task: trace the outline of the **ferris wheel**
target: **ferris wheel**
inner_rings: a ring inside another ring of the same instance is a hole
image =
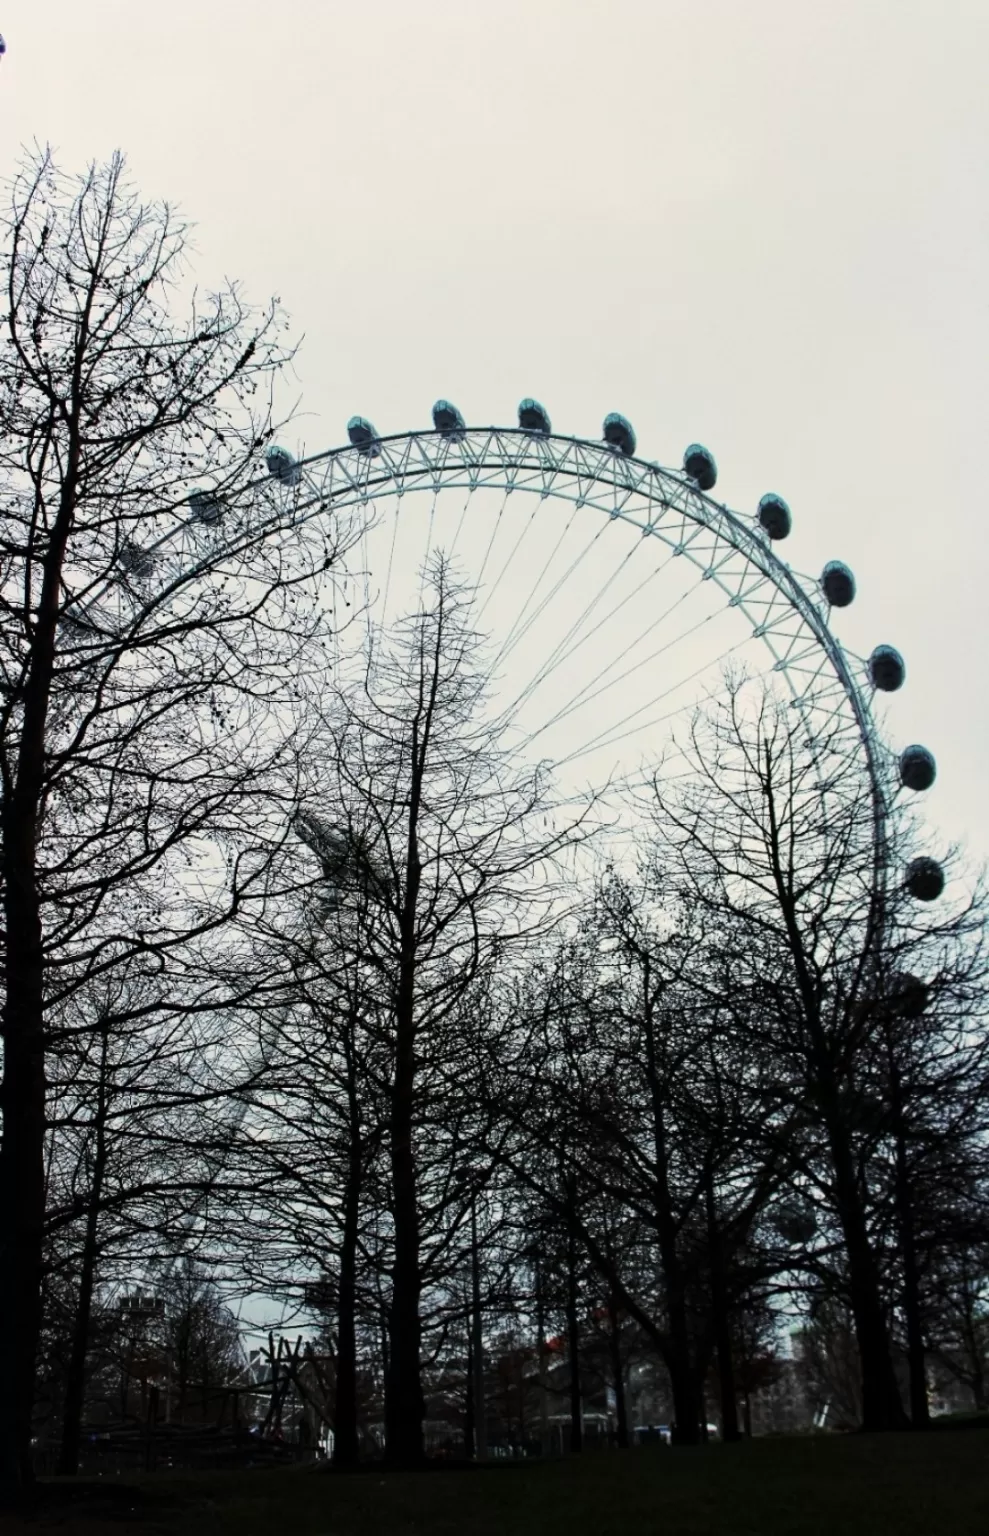
[[[136,606],[223,558],[270,540],[289,559],[309,541],[344,550],[347,574],[334,574],[334,602],[352,607],[352,621],[337,624],[342,648],[357,633],[369,648],[421,603],[428,556],[443,551],[473,593],[473,623],[488,636],[489,683],[507,743],[552,764],[561,796],[574,800],[605,783],[627,809],[629,789],[658,758],[675,763],[677,730],[724,687],[725,668],[736,661],[775,681],[813,740],[826,739],[860,764],[873,805],[878,876],[923,903],[940,897],[946,877],[938,859],[922,855],[897,872],[884,864],[885,823],[897,795],[927,792],[937,777],[935,758],[925,745],[890,749],[876,719],[876,696],[896,694],[905,684],[906,664],[896,647],[880,642],[864,657],[841,645],[832,624],[857,597],[853,571],[835,558],[815,578],[795,572],[777,552],[792,531],[792,512],[781,494],[768,492],[747,515],[716,501],[717,466],[708,448],[691,443],[675,470],[640,457],[632,424],[617,412],[605,416],[600,441],[554,433],[545,407],[526,397],[513,427],[470,427],[450,400],[435,402],[431,427],[383,436],[361,415],[349,419],[345,444],[311,456],[271,447],[261,476],[234,494],[201,488],[163,515],[153,538],[120,547],[116,572],[72,623],[83,643],[87,627],[112,632]]]
[[[384,436],[361,415],[347,422],[348,444],[299,459],[280,446],[269,449],[266,469],[296,519],[327,515],[360,520],[360,555],[344,597],[367,624],[369,646],[421,597],[423,561],[440,550],[461,569],[475,591],[474,620],[489,637],[490,677],[507,743],[552,764],[561,795],[577,799],[587,787],[607,783],[620,792],[641,779],[644,762],[677,755],[676,728],[724,687],[725,667],[737,663],[775,679],[812,736],[857,756],[872,796],[878,850],[884,845],[884,823],[896,794],[929,790],[937,774],[934,755],[919,743],[894,754],[881,735],[873,712],[876,695],[896,693],[905,682],[905,663],[898,649],[883,642],[862,658],[841,645],[831,623],[857,596],[853,572],[841,560],[830,560],[816,579],[797,574],[776,552],[792,530],[792,512],[782,496],[768,492],[747,517],[712,498],[718,475],[714,455],[701,444],[689,445],[677,470],[638,457],[635,430],[618,412],[605,416],[600,442],[554,433],[545,407],[526,397],[515,427],[470,427],[450,400],[435,402],[431,428]],[[928,902],[941,895],[946,877],[938,859],[915,858],[899,877],[911,897]]]
[[[707,447],[691,443],[676,470],[639,457],[634,429],[619,412],[606,415],[599,441],[554,433],[545,407],[526,397],[513,427],[471,427],[448,399],[435,402],[431,428],[381,436],[366,417],[351,417],[345,445],[309,456],[269,447],[265,472],[245,485],[192,490],[185,500],[143,519],[141,544],[122,540],[105,575],[63,617],[63,640],[70,647],[98,646],[133,624],[134,616],[164,593],[170,605],[195,603],[198,579],[233,561],[246,581],[259,560],[324,573],[336,600],[365,626],[367,651],[421,603],[424,566],[441,552],[473,593],[472,622],[488,641],[489,682],[505,746],[551,766],[561,800],[573,804],[607,784],[618,822],[635,836],[632,790],[661,762],[667,780],[684,754],[676,735],[704,702],[724,695],[726,667],[771,679],[799,716],[813,745],[824,742],[864,772],[873,807],[878,876],[924,902],[941,896],[946,878],[938,859],[920,855],[898,874],[887,867],[885,827],[896,796],[929,790],[937,774],[933,753],[914,742],[895,755],[878,727],[874,701],[903,688],[907,669],[898,649],[881,642],[864,658],[841,644],[832,623],[857,597],[853,572],[842,560],[829,560],[817,578],[799,574],[779,556],[794,522],[786,500],[770,491],[747,516],[716,501],[717,463]],[[354,628],[336,617],[341,646]]]

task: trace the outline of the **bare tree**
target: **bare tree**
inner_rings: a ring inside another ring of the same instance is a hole
[[[10,1387],[0,1397],[0,1472],[8,1495],[31,1477],[31,1407],[40,1311],[44,1202],[46,1008],[133,954],[162,949],[215,926],[262,891],[268,844],[285,833],[286,739],[296,728],[293,695],[306,668],[322,668],[324,619],[313,599],[338,551],[337,534],[297,523],[297,496],[254,489],[259,449],[269,438],[271,385],[286,357],[277,307],[252,312],[234,288],[189,298],[185,321],[170,318],[183,284],[184,225],[165,204],[142,204],[127,184],[120,157],[73,180],[44,153],[14,180],[6,225],[4,347],[0,366],[0,766],[5,1000],[2,1152],[0,1156],[0,1300],[11,1331]]]
[[[841,1235],[846,1292],[861,1361],[863,1426],[871,1429],[898,1428],[906,1422],[894,1366],[884,1287],[884,1258],[873,1228],[876,1180],[875,1152],[888,1107],[872,1081],[873,1057],[882,1038],[880,1015],[884,980],[902,955],[896,923],[909,898],[898,889],[892,861],[904,848],[895,820],[877,845],[871,786],[854,747],[824,732],[811,748],[801,720],[764,692],[754,703],[745,686],[733,686],[719,714],[695,726],[690,753],[693,775],[687,786],[667,791],[657,778],[657,834],[662,841],[670,880],[719,928],[729,948],[717,995],[733,1031],[772,1068],[771,1090],[763,1099],[760,1133],[784,1154],[787,1168],[829,1206]],[[699,972],[693,979],[702,990],[707,984]]]
[[[979,1412],[989,1410],[989,1245],[985,1212],[977,1212],[976,1218],[957,1224],[946,1252],[938,1251],[937,1262],[931,1264],[926,1283],[925,1334],[930,1344],[933,1363],[943,1383],[958,1384],[970,1394],[972,1407]]]
[[[171,1273],[164,1309],[162,1341],[166,1359],[170,1392],[174,1390],[174,1403],[168,1406],[178,1421],[182,1422],[190,1415],[207,1419],[212,1411],[214,1392],[235,1380],[244,1358],[238,1325],[213,1278],[192,1260],[187,1258]]]
[[[356,1465],[359,1453],[359,1321],[375,1304],[369,1272],[377,1257],[372,1216],[381,1212],[382,1150],[387,1109],[380,1085],[386,1067],[370,1024],[373,1001],[364,995],[360,964],[336,945],[328,926],[323,896],[312,904],[319,921],[287,924],[262,953],[291,962],[280,994],[263,1021],[263,1078],[252,1098],[232,1162],[249,1194],[227,1243],[229,1255],[248,1247],[240,1262],[254,1285],[291,1300],[323,1319],[333,1359],[332,1410],[335,1466],[346,1470]]]
[[[46,1243],[46,1291],[64,1307],[66,1287],[75,1288],[62,1410],[60,1472],[77,1471],[87,1368],[96,1295],[115,1283],[147,1284],[152,1265],[166,1265],[200,1239],[210,1201],[229,1200],[229,1149],[240,1095],[247,1091],[257,1073],[239,1011],[258,1005],[265,992],[255,978],[223,977],[221,946],[213,944],[169,954],[167,964],[120,966],[89,988],[80,989],[48,1017],[49,1060]]]
[[[582,1242],[612,1296],[652,1341],[669,1370],[679,1436],[695,1438],[710,1358],[716,1354],[723,1433],[737,1435],[736,1360],[746,1309],[761,1307],[768,1290],[849,1309],[859,1356],[863,1423],[871,1429],[906,1423],[899,1391],[899,1340],[890,1320],[902,1314],[907,1337],[913,1423],[927,1423],[922,1266],[951,1226],[932,1214],[964,1203],[960,1169],[981,1167],[985,1073],[983,920],[980,890],[932,913],[918,907],[896,881],[896,859],[907,863],[910,827],[894,810],[877,841],[872,788],[856,748],[826,730],[811,744],[803,721],[766,693],[728,682],[722,706],[693,726],[688,775],[656,776],[638,879],[611,871],[569,945],[541,979],[535,972],[522,1009],[518,1048],[489,1068],[502,1113],[516,1130],[510,1153],[518,1177],[563,1216],[568,1205],[549,1174],[562,1136],[583,1195],[571,1208]],[[653,1254],[654,1288],[635,1282],[635,1256],[609,1254],[595,1208],[600,1199],[616,1200]]]
[[[318,852],[333,900],[351,909],[331,935],[338,951],[360,958],[363,1009],[388,1058],[382,1087],[387,1102],[388,1238],[391,1251],[386,1390],[386,1454],[395,1465],[415,1464],[423,1454],[421,1363],[424,1288],[441,1279],[435,1265],[449,1263],[451,1208],[461,1224],[467,1211],[458,1173],[465,1150],[465,1083],[471,1076],[467,998],[483,999],[483,981],[500,959],[553,919],[558,899],[558,858],[581,835],[579,818],[554,827],[547,774],[514,764],[486,695],[483,639],[471,627],[471,594],[459,586],[441,555],[424,572],[422,607],[369,649],[361,672],[335,691],[324,712],[322,750],[310,758],[311,789],[302,830]]]
[[[582,915],[581,934],[530,989],[531,1028],[527,1044],[499,1072],[503,1110],[520,1134],[511,1151],[520,1176],[575,1228],[604,1285],[611,1311],[621,1310],[649,1337],[669,1372],[678,1441],[692,1444],[701,1433],[700,1394],[712,1346],[717,1348],[723,1388],[723,1422],[729,1439],[737,1433],[730,1338],[732,1309],[742,1294],[735,1263],[780,1175],[755,1133],[761,1080],[752,1062],[740,1069],[737,1050],[709,995],[693,986],[694,971],[711,980],[708,936],[688,906],[672,900],[649,870],[636,882],[610,873]]]
[[[910,1416],[913,1427],[925,1427],[929,1419],[927,1369],[927,1272],[940,1270],[952,1248],[968,1249],[979,1226],[971,1220],[986,1196],[989,1068],[989,1033],[986,1015],[985,893],[977,881],[962,898],[941,903],[937,916],[917,919],[909,904],[897,902],[890,916],[884,944],[884,970],[866,1003],[874,1038],[870,1073],[863,1081],[877,1111],[878,1130],[873,1181],[877,1209],[875,1226],[885,1225],[895,1261],[894,1299],[902,1320],[909,1381]]]

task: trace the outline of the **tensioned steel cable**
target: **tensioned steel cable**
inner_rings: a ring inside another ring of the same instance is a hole
[[[563,586],[591,552],[608,525],[602,523],[579,554],[574,557],[570,564],[512,640],[511,644],[504,647],[503,658],[508,655],[525,636]]]
[[[715,657],[706,661],[665,690],[612,724],[578,749],[559,760],[556,766],[561,767],[580,758],[593,750],[602,750],[626,738],[633,731],[623,731],[619,736],[611,736],[611,732],[618,730],[633,720],[664,698],[668,697],[689,682],[723,662],[746,645],[750,637],[742,637]],[[696,706],[691,702],[634,728],[645,731]]]
[[[596,622],[589,631],[573,643],[581,628],[593,614],[598,604],[621,574],[633,556],[636,546],[632,545],[590,604],[582,611],[566,633],[557,644],[533,682],[536,687],[553,673],[564,658],[569,658],[600,631],[603,626],[637,596],[648,583],[665,570],[673,556],[662,562],[649,571],[639,584]],[[498,665],[505,650],[504,646],[494,660],[494,669]]]
[[[554,560],[576,517],[578,509],[575,505],[554,546],[537,576],[528,596],[506,637],[495,661],[496,665],[510,651],[514,642],[513,638],[517,627],[522,620],[529,606]]]
[[[571,712],[582,703],[588,703],[607,688],[615,687],[639,668],[671,648],[681,639],[686,638],[704,623],[718,615],[711,613],[649,655],[630,667],[588,697],[589,691],[616,666],[620,664],[645,638],[669,619],[692,594],[691,589],[687,589],[645,629],[633,637],[619,654],[613,658],[591,678],[582,687],[552,718],[544,723],[540,730],[545,729]],[[538,674],[519,697],[518,706],[528,701],[545,679],[542,674]]]

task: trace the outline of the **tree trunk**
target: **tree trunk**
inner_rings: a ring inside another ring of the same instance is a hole
[[[926,1372],[926,1351],[924,1341],[919,1279],[912,1211],[906,1211],[902,1217],[900,1234],[903,1266],[903,1307],[906,1326],[911,1424],[916,1430],[929,1427],[930,1417]]]
[[[705,1192],[711,1283],[711,1301],[713,1332],[718,1371],[722,1440],[737,1441],[740,1437],[738,1419],[730,1320],[724,1264],[722,1237],[718,1219],[712,1170],[708,1166],[705,1170]]]
[[[897,1066],[891,1055],[891,1094],[895,1136],[895,1195],[902,1263],[902,1303],[906,1327],[909,1382],[910,1416],[913,1429],[924,1429],[929,1426],[930,1418],[926,1374],[926,1354],[924,1342],[920,1286],[911,1185],[904,1124],[900,1078]]]
[[[862,1373],[863,1431],[901,1430],[907,1426],[891,1357],[887,1325],[881,1296],[878,1276],[850,1151],[841,1128],[829,1126],[838,1218],[842,1228],[848,1261],[849,1297],[854,1323]]]
[[[96,1140],[89,1208],[87,1214],[82,1256],[78,1298],[67,1377],[58,1472],[62,1475],[74,1475],[78,1473],[86,1374],[86,1367],[98,1246],[100,1206],[107,1161],[106,1135],[107,1093],[107,1070],[109,1035],[109,1025],[104,1019],[101,1023],[100,1064],[95,1121]]]
[[[666,1355],[666,1364],[670,1379],[674,1410],[673,1441],[677,1444],[697,1444],[700,1434],[698,1406],[695,1379],[690,1357],[687,1309],[682,1280],[678,1267],[674,1278],[666,1277],[666,1295],[669,1323],[669,1340]]]
[[[546,1377],[545,1305],[542,1281],[542,1273],[537,1250],[535,1264],[536,1321],[537,1333],[537,1357],[539,1376],[539,1402],[540,1456],[547,1457],[550,1452],[549,1416],[548,1411],[548,1393]]]
[[[412,771],[405,870],[405,884],[400,921],[400,951],[395,1013],[395,1071],[391,1097],[390,1138],[394,1233],[392,1299],[389,1312],[390,1356],[385,1395],[386,1459],[394,1467],[415,1467],[423,1461],[425,1408],[421,1384],[421,1358],[419,1231],[414,1144],[416,917],[421,875],[418,842],[418,821],[429,736],[429,713],[421,734],[418,721],[413,724],[411,748]],[[434,665],[431,699],[435,700],[438,681]]]
[[[467,1332],[467,1372],[465,1422],[464,1436],[465,1444],[465,1456],[473,1461],[476,1449],[475,1430],[475,1382],[473,1360],[473,1329],[469,1321]]]
[[[94,1191],[93,1200],[87,1217],[76,1313],[74,1321],[66,1383],[60,1452],[57,1470],[60,1475],[74,1475],[78,1473],[85,1388],[86,1368],[94,1284],[97,1243],[97,1196]]]
[[[424,1453],[423,1423],[425,1415],[420,1373],[420,1286],[418,1217],[412,1139],[412,1043],[406,1040],[399,1043],[400,1063],[394,1090],[391,1125],[394,1208],[394,1261],[392,1275],[392,1299],[389,1311],[389,1369],[386,1384],[386,1453],[389,1463],[397,1467],[412,1467],[421,1463]]]
[[[644,1030],[648,1078],[652,1107],[655,1177],[654,1190],[656,1230],[660,1255],[667,1314],[668,1334],[664,1355],[671,1382],[675,1421],[672,1427],[672,1438],[676,1444],[697,1444],[700,1432],[695,1379],[692,1367],[685,1277],[677,1246],[677,1226],[672,1192],[670,1186],[666,1128],[660,1076],[656,1055],[655,1025],[650,956],[641,955],[644,1013]]]
[[[809,1083],[819,1103],[831,1153],[838,1221],[842,1229],[849,1269],[849,1293],[862,1372],[863,1430],[904,1429],[906,1422],[892,1364],[878,1276],[848,1134],[842,1118],[830,1039],[822,1021],[819,994],[805,948],[781,837],[772,780],[771,747],[767,741],[765,787],[775,884],[804,1012],[804,1021],[810,1040]],[[870,928],[869,945],[875,941],[879,928]],[[873,908],[872,921],[879,921],[881,906]]]
[[[487,1410],[484,1376],[483,1334],[475,1191],[471,1198],[472,1315],[472,1372],[475,1425],[475,1452],[478,1460],[485,1460],[487,1452]]]
[[[665,1282],[664,1291],[670,1325],[666,1332],[624,1285],[620,1274],[589,1228],[578,1220],[575,1226],[596,1270],[614,1288],[616,1297],[649,1338],[661,1357],[670,1377],[675,1417],[680,1423],[672,1426],[675,1443],[698,1443],[699,1423],[695,1374],[691,1365],[688,1317],[684,1279],[673,1248],[673,1280]],[[664,1251],[664,1242],[659,1240],[661,1259]]]
[[[7,1366],[9,1374],[0,1399],[0,1460],[5,1491],[28,1486],[34,1480],[31,1448],[36,1354],[42,1311],[42,1231],[44,1200],[43,1146],[44,1142],[44,1072],[41,1039],[25,1028],[16,1040],[11,1030],[5,1043],[4,1082],[11,1084],[3,1106],[5,1170],[1,1220],[11,1236],[3,1262],[4,1275],[0,1283],[0,1313],[9,1320]],[[8,1017],[17,1012],[17,1003],[8,990]],[[8,945],[13,949],[19,941],[8,924]]]
[[[579,1353],[580,1339],[577,1306],[576,1251],[573,1236],[568,1234],[567,1247],[567,1276],[566,1321],[569,1361],[570,1413],[571,1424],[570,1447],[571,1453],[581,1453],[583,1446],[582,1402]]]
[[[338,1331],[334,1409],[334,1436],[333,1465],[345,1471],[355,1468],[359,1461],[359,1445],[357,1404],[356,1282],[361,1183],[362,1179],[362,1149],[352,1060],[348,1063],[350,1108],[350,1152],[344,1200],[344,1218],[341,1244],[338,1295]]]
[[[964,1310],[961,1328],[968,1368],[967,1383],[972,1393],[974,1406],[977,1411],[989,1410],[989,1396],[987,1392],[986,1375],[983,1365],[983,1351],[979,1325],[978,1308],[978,1284],[973,1285],[969,1271],[967,1260],[963,1255],[961,1281]]]
[[[36,1358],[42,1318],[43,1243],[45,1203],[44,1147],[46,1089],[44,1055],[42,933],[34,848],[38,801],[15,791],[2,819],[6,933],[5,966],[6,1001],[3,1020],[4,1066],[0,1096],[3,1136],[0,1146],[0,1313],[7,1321],[7,1378],[0,1396],[0,1482],[5,1502],[16,1502],[20,1491],[33,1483],[32,1433]]]
[[[719,1385],[719,1401],[722,1439],[727,1442],[740,1440],[741,1436],[738,1420],[738,1411],[730,1329],[726,1319],[718,1318],[716,1322],[716,1350]]]
[[[609,1288],[608,1299],[609,1334],[609,1349],[613,1390],[615,1394],[616,1410],[616,1441],[618,1448],[628,1448],[629,1439],[625,1385],[621,1349],[617,1300],[613,1290]]]
[[[6,1387],[0,1394],[0,1498],[10,1504],[34,1481],[32,1438],[36,1359],[41,1328],[45,1199],[44,1151],[46,1094],[44,1020],[44,956],[36,855],[44,777],[47,721],[54,665],[60,579],[75,506],[79,465],[78,422],[74,405],[66,469],[58,508],[45,557],[29,665],[23,691],[23,718],[13,782],[5,774],[2,816],[2,864],[6,934],[4,961],[5,1002],[3,1020],[4,1067],[0,1095],[3,1135],[0,1144],[0,1310],[11,1336]],[[84,337],[81,332],[75,370],[78,379]]]
[[[47,722],[54,665],[60,581],[76,501],[80,456],[77,396],[85,338],[85,323],[79,333],[74,372],[75,385],[66,466],[56,515],[45,555],[29,663],[23,690],[23,718],[13,779],[5,770],[2,815],[2,865],[6,935],[4,959],[5,1004],[2,1023],[4,1066],[0,1095],[3,1135],[0,1144],[0,1312],[11,1335],[7,1382],[0,1394],[0,1499],[9,1504],[34,1482],[32,1438],[36,1359],[41,1329],[45,1198],[44,1154],[46,1094],[44,1020],[44,962],[40,896],[37,873],[37,846],[44,779]]]

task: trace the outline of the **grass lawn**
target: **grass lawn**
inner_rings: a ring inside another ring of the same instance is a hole
[[[673,1449],[651,1447],[546,1464],[502,1464],[485,1471],[430,1472],[416,1475],[338,1477],[309,1469],[150,1477],[141,1481],[133,1514],[122,1504],[112,1519],[54,1506],[24,1529],[76,1531],[81,1536],[261,1536],[527,1536],[778,1536],[963,1536],[989,1533],[989,1432],[951,1434],[766,1439],[739,1445]]]

